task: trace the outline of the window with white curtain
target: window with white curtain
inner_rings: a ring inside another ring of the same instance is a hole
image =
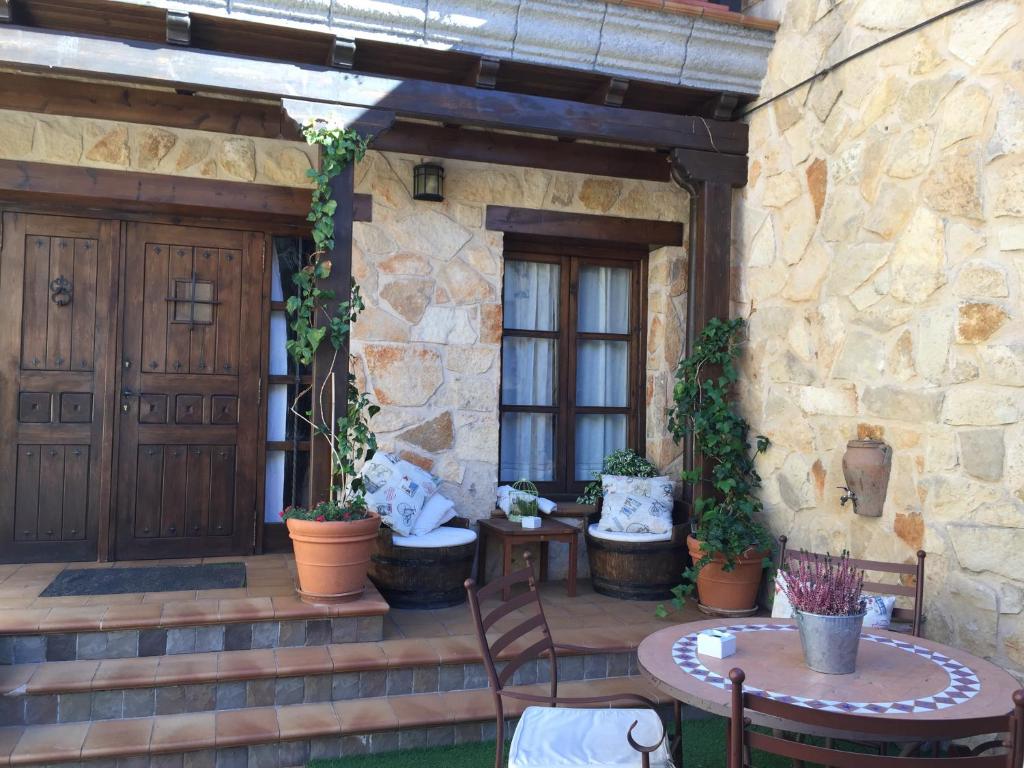
[[[527,478],[548,494],[574,494],[590,479],[608,453],[626,447],[638,448],[642,429],[641,377],[643,348],[643,310],[641,296],[645,251],[611,246],[580,247],[549,242],[508,239],[505,252],[499,479],[505,483]]]

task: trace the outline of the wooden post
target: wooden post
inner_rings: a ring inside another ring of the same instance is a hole
[[[333,291],[335,298],[325,307],[332,315],[339,303],[349,299],[352,282],[352,247],[354,196],[354,166],[350,165],[330,182],[331,197],[338,204],[333,217],[334,229],[334,248],[323,257],[331,261],[331,275],[322,283],[322,287]],[[346,408],[349,365],[349,341],[347,335],[341,349],[336,352],[326,339],[318,349],[313,364],[313,389],[312,406],[314,424],[331,417],[331,394],[327,385],[330,375],[334,373],[334,397],[336,401],[335,411],[342,412]],[[329,442],[325,437],[313,435],[310,448],[310,504],[314,505],[321,500],[327,500],[330,483],[331,459]]]
[[[738,165],[736,156],[712,153],[675,150],[671,156],[673,179],[691,194],[687,308],[684,355],[691,355],[696,340],[709,321],[715,317],[726,319],[730,316],[731,283],[731,237],[732,189],[746,184],[746,164]],[[684,501],[692,515],[694,500],[709,492],[707,483],[700,482],[684,489]],[[685,454],[684,465],[688,471],[699,464],[691,438],[684,445]]]

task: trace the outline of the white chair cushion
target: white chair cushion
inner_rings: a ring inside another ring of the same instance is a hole
[[[508,768],[568,768],[576,766],[594,768],[639,768],[642,755],[628,744],[627,733],[631,724],[638,721],[633,737],[640,745],[652,745],[662,735],[662,725],[656,713],[648,709],[592,709],[529,707],[524,712],[511,742]],[[651,767],[664,768],[671,765],[668,746],[664,741],[651,756]]]
[[[635,543],[649,543],[667,541],[671,540],[673,535],[671,530],[663,533],[638,533],[602,530],[597,522],[589,525],[588,530],[589,534],[593,537],[599,539],[616,542]]]
[[[473,543],[477,538],[476,532],[468,528],[448,527],[441,526],[426,534],[415,536],[402,536],[394,535],[392,541],[394,546],[414,548],[437,548],[463,545]]]
[[[415,521],[409,535],[414,536],[419,536],[427,534],[436,529],[456,516],[455,505],[453,501],[439,493],[436,493],[427,500]]]

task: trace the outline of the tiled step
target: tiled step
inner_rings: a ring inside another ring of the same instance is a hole
[[[493,702],[489,690],[469,690],[237,710],[147,717],[101,722],[0,728],[0,765],[76,765],[104,768],[278,768],[304,765],[309,759],[378,752],[430,744],[442,745],[493,738]],[[561,696],[591,696],[621,692],[642,693],[665,703],[641,678],[618,678],[572,682],[560,686]],[[547,685],[521,686],[521,690],[539,693],[547,692]],[[512,720],[521,713],[521,707],[511,706],[505,715]]]
[[[488,685],[475,637],[448,637],[419,640],[404,639],[367,643],[342,644],[114,660],[55,662],[0,667],[0,723],[30,725],[106,720],[133,717],[315,703],[375,697],[476,689]],[[586,646],[587,651],[564,651],[559,658],[559,680],[570,681],[625,676],[636,672],[634,644],[627,633],[565,632],[559,638]],[[526,664],[516,672],[515,684],[529,684],[549,680],[548,663]],[[516,644],[504,651],[503,658],[511,658],[521,649]]]
[[[242,598],[188,600],[120,605],[112,600],[107,604],[0,611],[0,665],[56,661],[117,659],[240,650],[277,648],[379,640],[383,635],[383,619],[390,607],[371,584],[360,600],[332,605],[307,605],[292,595]]]

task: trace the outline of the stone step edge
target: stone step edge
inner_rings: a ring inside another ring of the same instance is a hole
[[[306,704],[68,724],[0,728],[0,765],[33,765],[69,763],[253,746],[281,742],[480,722],[494,719],[493,698],[489,689],[405,695],[328,703]],[[670,700],[637,676],[565,683],[559,687],[561,697],[592,696],[614,693],[640,693],[663,705]],[[511,701],[504,714],[511,719],[519,716],[526,705]],[[515,687],[520,691],[545,694],[550,690],[547,684]]]
[[[481,657],[477,639],[471,635],[441,638],[384,640],[372,642],[334,644],[112,659],[41,662],[0,667],[0,695],[44,695],[293,677],[433,666],[480,663]],[[633,640],[611,637],[608,631],[562,631],[560,638],[585,641],[559,652],[560,657],[633,652],[642,636]],[[505,649],[498,657],[502,660],[511,659],[527,645],[521,642]],[[111,669],[101,676],[100,670],[105,665]],[[42,678],[36,685],[32,680],[37,674]]]
[[[147,629],[193,627],[232,623],[373,616],[384,616],[391,608],[373,585],[368,582],[365,593],[357,600],[329,605],[309,605],[292,596],[173,601],[162,603],[117,604],[105,606],[61,607],[0,610],[0,636],[41,635]]]

